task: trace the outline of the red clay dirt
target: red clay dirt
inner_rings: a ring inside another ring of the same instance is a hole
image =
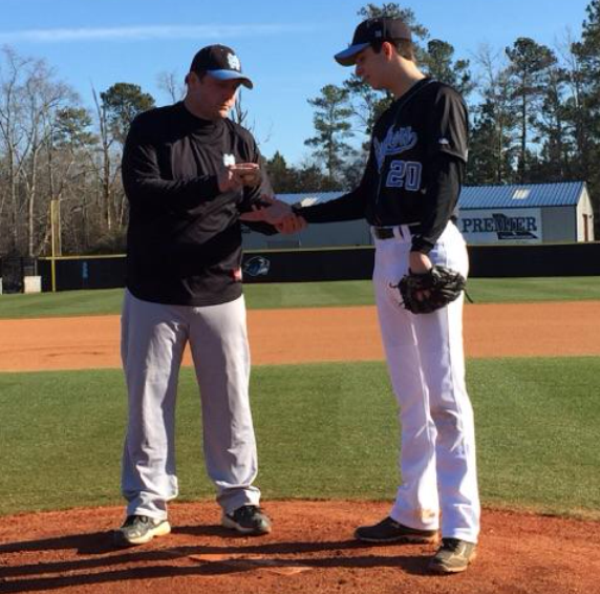
[[[387,503],[336,501],[266,501],[265,506],[274,521],[273,534],[258,538],[238,537],[219,527],[217,504],[207,502],[175,504],[171,507],[172,534],[135,549],[116,550],[111,547],[111,530],[122,520],[123,508],[80,509],[0,518],[0,593],[58,591],[73,593],[206,592],[212,594],[296,593],[327,594],[340,592],[434,594],[571,594],[600,592],[600,523],[485,509],[477,561],[467,573],[454,576],[431,576],[426,573],[427,561],[436,547],[421,545],[364,546],[351,539],[354,526],[378,520],[390,511]],[[600,302],[512,305],[468,305],[465,309],[465,342],[468,357],[599,355]],[[264,311],[249,311],[249,325],[254,364],[299,363],[308,361],[373,360],[382,358],[375,311],[370,307],[355,308]],[[0,371],[118,367],[118,316],[109,317],[1,321]]]
[[[266,502],[266,509],[275,522],[273,534],[262,537],[237,537],[220,527],[216,503],[174,504],[171,509],[172,534],[135,549],[115,550],[111,545],[111,531],[123,514],[120,508],[77,510],[4,518],[0,546],[0,593],[53,591],[120,594],[145,592],[230,594],[283,593],[331,594],[336,593],[394,594],[405,592],[412,594],[590,594],[598,592],[600,569],[600,534],[598,523],[485,510],[478,556],[467,573],[453,576],[430,576],[425,570],[434,545],[369,546],[353,541],[352,532],[357,523],[377,521],[390,510],[387,504],[366,502],[314,501]]]
[[[468,357],[550,356],[576,356],[600,354],[600,301],[567,302],[494,305],[470,304],[465,307],[465,346]],[[383,356],[375,307],[364,307],[255,310],[247,312],[253,365],[354,360],[382,360]],[[115,368],[120,366],[119,341],[119,316],[0,320],[0,371],[30,371],[60,369]],[[189,352],[184,363],[190,364]]]

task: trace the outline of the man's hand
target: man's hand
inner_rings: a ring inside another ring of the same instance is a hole
[[[261,205],[254,207],[254,210],[240,215],[240,220],[250,222],[265,222],[271,224],[282,234],[291,234],[296,233],[304,229],[307,225],[305,219],[294,214],[290,206],[282,201],[270,196],[261,196]]]
[[[230,168],[225,168],[219,175],[217,180],[218,184],[219,192],[222,193],[241,190],[242,186],[241,181]]]
[[[243,186],[253,187],[259,185],[261,181],[261,174],[259,165],[255,163],[239,163],[229,167],[230,171],[232,171],[234,175],[238,177]]]
[[[286,235],[296,233],[303,230],[307,227],[307,223],[305,219],[298,215],[292,214],[287,217],[283,219],[281,223],[275,225],[275,226],[279,233]]]
[[[432,263],[428,256],[419,252],[410,252],[409,257],[409,267],[411,272],[415,274],[424,274],[428,272],[432,267]]]
[[[227,167],[221,172],[218,178],[218,186],[221,193],[240,190],[245,186],[253,187],[259,184],[261,180],[261,175],[259,165],[255,163],[239,163]]]
[[[412,274],[421,275],[427,274],[432,269],[432,263],[428,256],[419,252],[410,252],[409,257],[409,269]],[[424,301],[430,297],[430,290],[424,290],[422,291],[415,291],[414,298],[418,301]]]
[[[282,201],[270,196],[262,195],[260,206],[254,206],[254,211],[243,213],[240,217],[241,221],[256,222],[266,222],[272,225],[276,225],[282,222],[284,219],[293,214],[291,207]]]

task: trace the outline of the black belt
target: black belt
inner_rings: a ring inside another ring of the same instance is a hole
[[[393,228],[377,227],[373,227],[373,232],[376,238],[381,240],[390,239],[394,237],[394,233]]]
[[[399,228],[400,236],[403,236],[401,226],[407,226],[410,228],[411,234],[415,234],[419,232],[420,227],[420,223],[409,223],[409,224],[400,226],[392,227],[372,227],[374,234],[376,238],[381,240],[390,239],[395,237],[394,232],[394,228]]]

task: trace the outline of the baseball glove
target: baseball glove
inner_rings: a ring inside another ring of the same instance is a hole
[[[459,297],[466,285],[466,280],[460,273],[440,265],[435,265],[426,274],[416,274],[410,273],[404,276],[396,286],[400,292],[404,308],[416,314],[430,313],[445,306]]]

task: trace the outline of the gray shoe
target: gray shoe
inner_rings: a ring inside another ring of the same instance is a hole
[[[249,535],[261,535],[270,533],[272,529],[271,521],[264,511],[257,506],[253,505],[246,505],[237,509],[230,514],[223,514],[222,519],[222,526],[233,529],[242,534]]]
[[[171,529],[169,522],[165,519],[160,520],[154,519],[144,515],[132,515],[127,517],[124,523],[114,534],[114,541],[115,545],[123,547],[143,544],[149,542],[156,536],[162,536],[170,533]]]
[[[422,530],[408,527],[395,521],[390,517],[388,517],[377,524],[370,526],[363,526],[356,529],[355,534],[355,538],[362,541],[374,543],[402,542],[407,543],[434,543],[437,539],[437,530]]]
[[[429,570],[434,573],[443,574],[459,573],[465,571],[476,556],[476,544],[453,538],[443,538],[442,543],[429,565]]]

